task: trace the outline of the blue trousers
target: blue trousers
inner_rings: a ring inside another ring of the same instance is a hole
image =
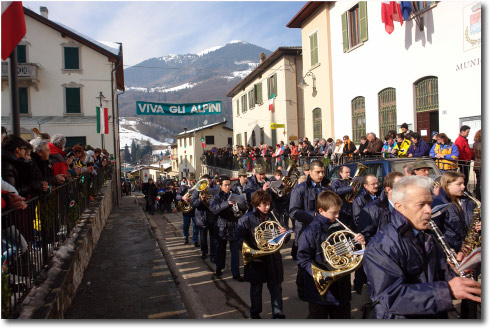
[[[268,281],[267,285],[271,298],[272,315],[275,316],[283,315],[282,287],[280,282],[276,283],[269,283]],[[260,314],[262,311],[262,293],[263,283],[259,282],[251,282],[250,289],[250,298],[251,300],[250,315],[255,314]]]
[[[183,215],[183,234],[184,238],[189,238],[189,229],[191,220],[192,220],[193,226],[193,231],[192,240],[193,244],[198,242],[198,238],[199,232],[195,222],[195,217],[184,214]]]
[[[199,228],[200,234],[200,239],[201,249],[202,253],[207,255],[209,249],[209,255],[211,259],[215,259],[216,257],[216,252],[217,244],[213,228],[207,227],[203,227],[205,228]],[[209,235],[209,248],[208,245],[208,233]]]
[[[228,240],[217,237],[217,242],[216,265],[216,270],[222,270],[225,268],[226,252],[226,247],[228,243]],[[231,254],[231,271],[233,276],[240,276],[239,263],[239,248],[238,241],[230,241],[229,246]]]

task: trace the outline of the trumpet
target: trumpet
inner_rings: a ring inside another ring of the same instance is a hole
[[[329,236],[321,245],[322,251],[327,264],[335,270],[326,270],[312,263],[311,266],[313,279],[319,293],[323,296],[334,281],[356,270],[361,266],[362,262],[365,245],[353,240],[356,234],[341,222],[340,220],[336,219],[337,222],[343,226],[345,230],[336,231]],[[359,249],[359,245],[360,245],[362,252],[357,252]]]
[[[245,266],[252,261],[257,258],[277,252],[284,244],[284,238],[278,245],[273,245],[268,242],[271,239],[276,237],[280,234],[280,230],[282,226],[272,211],[270,212],[274,219],[274,221],[267,220],[263,222],[258,226],[254,230],[254,236],[258,250],[251,247],[245,242],[243,242],[242,251],[243,262]]]

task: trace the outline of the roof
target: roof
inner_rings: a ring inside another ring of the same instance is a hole
[[[118,43],[102,41],[97,41],[76,31],[75,30],[60,23],[48,19],[23,6],[24,14],[60,32],[62,36],[67,36],[96,51],[108,57],[108,61],[115,63],[116,67],[116,85],[119,90],[124,90],[124,81],[123,56],[122,43]]]
[[[226,124],[228,122],[226,121],[221,121],[223,122],[219,122],[210,124],[197,128],[190,130],[189,130],[176,134],[177,137],[181,136],[179,137],[187,136],[187,135],[195,133],[195,132],[211,128],[222,124]],[[226,126],[223,126],[224,129],[232,130],[234,130]]]
[[[311,1],[307,3],[306,3],[300,11],[292,18],[290,22],[286,24],[287,27],[292,28],[301,28],[302,23],[309,17],[312,15],[314,11],[327,2],[323,1]]]
[[[265,61],[260,64],[247,76],[230,91],[227,94],[228,97],[232,97],[237,94],[251,82],[255,80],[259,76],[261,76],[264,71],[271,66],[278,60],[284,56],[289,55],[294,55],[299,56],[302,52],[301,46],[297,46],[293,47],[280,47],[269,56]]]

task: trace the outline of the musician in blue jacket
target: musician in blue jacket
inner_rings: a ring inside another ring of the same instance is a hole
[[[395,211],[392,199],[392,191],[394,184],[404,176],[401,172],[394,171],[386,175],[383,181],[384,193],[380,197],[380,198],[369,203],[362,209],[359,218],[359,231],[364,235],[367,244],[373,236],[382,228],[386,225],[391,222],[391,217]]]
[[[314,160],[309,165],[310,173],[308,176],[306,181],[297,185],[293,190],[290,197],[289,216],[295,220],[294,230],[295,236],[294,245],[299,246],[298,241],[303,231],[313,219],[317,204],[317,197],[322,191],[333,190],[329,184],[329,179],[324,176],[325,170],[323,162],[318,160]],[[297,284],[299,297],[303,298],[303,277],[304,271],[298,265]]]
[[[304,270],[304,297],[308,304],[309,314],[308,319],[350,319],[351,313],[351,291],[350,274],[348,273],[341,277],[331,284],[326,293],[322,297],[316,287],[313,277],[311,264],[320,265],[326,263],[321,245],[333,232],[346,229],[336,221],[340,212],[342,201],[338,195],[331,191],[326,191],[319,194],[317,202],[317,206],[318,210],[313,214],[312,221],[304,231],[299,239],[298,254],[298,266]],[[364,239],[361,234],[357,234],[354,239],[358,242],[364,243]]]
[[[200,238],[200,245],[202,254],[200,258],[206,259],[209,251],[210,260],[214,263],[215,261],[216,250],[215,229],[214,230],[216,220],[214,215],[211,211],[205,197],[206,197],[204,193],[195,190],[192,195],[191,200],[191,204],[195,210],[195,217],[196,225],[199,230]],[[212,187],[212,179],[210,175],[206,174],[201,177],[201,179],[207,179],[208,183],[208,190],[207,192],[210,196],[218,187]],[[208,234],[209,236],[209,247],[208,244]]]
[[[249,211],[252,211],[251,196],[255,191],[260,190],[264,190],[264,191],[268,189],[270,185],[270,181],[266,176],[266,172],[265,167],[261,164],[256,164],[254,170],[254,175],[247,179],[247,181],[244,192],[246,193],[246,195],[249,207]]]
[[[362,208],[374,200],[377,199],[379,194],[378,189],[379,183],[377,178],[373,174],[369,174],[364,176],[363,187],[363,191],[361,191],[355,199],[352,205],[353,219],[358,231],[360,231],[358,226],[359,224],[359,218]]]
[[[425,232],[429,227],[428,222],[431,217],[431,210],[432,198],[430,191],[431,184],[427,178],[415,176],[408,176],[403,178],[394,185],[392,197],[396,211],[390,222],[374,236],[368,244],[364,253],[363,264],[369,283],[371,300],[375,303],[373,318],[384,319],[419,318],[425,319],[432,318],[447,318],[447,311],[454,310],[452,299],[470,299],[481,303],[481,284],[473,280],[456,276],[449,268],[441,249],[435,243],[435,239],[432,235]]]
[[[261,319],[260,314],[262,311],[262,291],[263,283],[266,283],[271,297],[272,315],[272,319],[285,319],[283,312],[282,291],[283,271],[282,258],[279,250],[270,254],[259,257],[250,262],[244,266],[244,280],[250,282],[250,296],[251,300],[250,315],[250,319]],[[235,240],[243,239],[251,248],[258,249],[255,239],[255,228],[265,221],[276,221],[275,217],[271,214],[270,209],[271,198],[270,193],[260,190],[253,193],[251,200],[254,210],[253,212],[249,212],[239,219],[237,228],[235,231]],[[287,229],[281,226],[279,233],[285,233]],[[289,237],[283,242],[286,243],[289,239]]]
[[[343,201],[342,207],[340,213],[340,220],[345,224],[352,230],[357,230],[352,217],[352,201],[348,202],[346,199],[346,196],[355,192],[355,188],[351,184],[350,175],[351,171],[348,166],[341,166],[339,169],[339,178],[332,180],[331,185],[332,188],[335,193],[340,196]]]
[[[185,245],[189,244],[189,227],[192,220],[193,232],[192,237],[192,241],[195,247],[200,247],[198,240],[199,236],[199,231],[196,225],[195,218],[195,210],[193,207],[192,210],[187,213],[182,212],[183,218],[183,231],[184,243]],[[178,192],[176,196],[176,200],[184,202],[190,205],[191,201],[191,195],[186,195],[190,188],[186,183],[182,183],[179,188]]]
[[[231,189],[230,178],[226,176],[220,176],[219,186],[221,190],[210,202],[210,208],[212,213],[217,217],[216,222],[216,240],[217,244],[216,257],[216,270],[215,274],[218,278],[222,276],[222,272],[225,267],[226,255],[226,247],[229,241],[231,256],[231,270],[233,279],[243,282],[243,277],[240,276],[239,263],[239,248],[238,241],[234,241],[234,232],[236,228],[238,219],[233,212],[233,202],[229,200]],[[237,203],[238,206],[241,211],[246,211],[246,204],[245,201],[242,203]]]

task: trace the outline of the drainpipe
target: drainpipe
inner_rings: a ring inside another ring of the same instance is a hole
[[[116,162],[116,188],[117,192],[116,201],[116,205],[119,206],[121,199],[121,175],[120,177],[121,171],[121,165],[119,143],[119,133],[116,138],[116,132],[118,129],[118,127],[116,131],[116,123],[118,126],[119,120],[119,115],[115,115],[114,87],[114,72],[118,69],[117,65],[111,70],[111,94],[112,106],[113,128],[113,136],[114,154]],[[125,92],[125,90],[121,93],[116,93],[116,101],[118,104],[118,97]],[[119,43],[121,48],[123,46]]]

